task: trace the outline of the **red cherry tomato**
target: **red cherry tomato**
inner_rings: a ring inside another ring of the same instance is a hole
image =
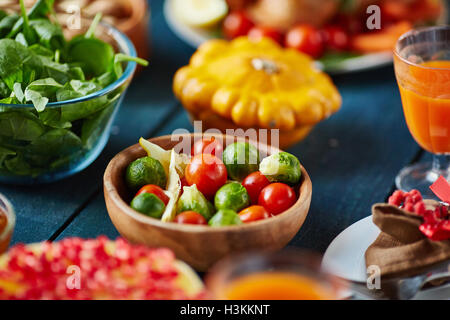
[[[350,38],[343,28],[342,28],[338,26],[327,26],[323,31],[325,42],[328,48],[333,50],[340,51],[344,51],[348,49],[350,44]]]
[[[185,211],[180,213],[175,217],[174,222],[182,224],[190,224],[205,225],[207,224],[207,220],[200,214],[196,212],[192,211]]]
[[[245,223],[261,220],[266,219],[270,217],[270,215],[267,211],[263,206],[255,205],[254,205],[240,211],[239,214],[241,221]]]
[[[258,204],[262,206],[269,212],[274,215],[280,214],[290,208],[294,204],[296,200],[296,196],[294,190],[289,186],[283,183],[272,183],[264,188],[261,192],[259,196]]]
[[[246,189],[253,204],[257,204],[258,203],[259,193],[260,195],[262,189],[268,185],[270,184],[269,180],[261,173],[258,171],[256,171],[247,176],[242,182],[242,184]]]
[[[247,34],[250,40],[257,41],[263,38],[263,37],[270,38],[276,42],[281,44],[282,42],[282,34],[278,31],[274,29],[269,27],[260,26],[256,26],[249,30],[248,34]]]
[[[227,179],[227,173],[226,168],[222,161],[213,155],[207,154],[200,154],[193,157],[185,170],[185,175],[187,183],[190,185],[196,184],[198,190],[204,194],[208,198],[212,198],[218,189],[226,183]]]
[[[220,159],[222,158],[223,148],[221,141],[213,137],[210,138],[202,139],[195,142],[191,151],[192,156],[199,154],[210,154],[214,155]]]
[[[324,48],[324,43],[322,35],[319,30],[318,30],[312,26],[302,24],[304,25],[298,25],[289,30],[285,38],[285,47],[293,48],[299,51],[307,54],[315,58],[319,58],[323,54]]]
[[[144,186],[137,192],[135,196],[137,196],[144,193],[150,193],[156,195],[160,200],[164,202],[164,203],[166,206],[169,201],[169,197],[165,194],[163,189],[156,185],[149,184]]]
[[[252,21],[248,17],[245,12],[241,11],[234,11],[229,14],[225,19],[223,23],[223,32],[228,39],[233,39],[240,36],[245,36],[248,32],[254,25]]]

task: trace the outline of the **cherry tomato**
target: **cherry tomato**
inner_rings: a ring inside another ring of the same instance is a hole
[[[256,171],[247,176],[242,182],[242,184],[246,189],[248,194],[249,194],[251,201],[254,205],[258,203],[258,199],[262,189],[268,185],[270,184],[269,180],[261,173],[258,171]]]
[[[191,151],[192,156],[199,154],[211,154],[216,156],[220,159],[222,158],[223,148],[221,141],[213,137],[210,138],[202,139],[195,142]]]
[[[274,215],[280,214],[290,208],[294,204],[296,200],[296,196],[294,190],[289,186],[283,183],[272,183],[264,188],[261,192],[259,196],[258,204],[262,206],[270,213]]]
[[[325,42],[328,48],[333,50],[340,51],[344,51],[348,49],[350,44],[350,38],[343,28],[342,28],[338,26],[327,26],[323,31]]]
[[[187,183],[190,185],[196,184],[198,190],[204,194],[208,198],[212,198],[218,189],[226,183],[227,179],[227,171],[225,166],[222,161],[215,156],[208,154],[200,154],[193,157],[185,170],[185,175]]]
[[[200,214],[196,212],[192,211],[185,211],[180,213],[175,217],[174,222],[182,224],[190,224],[205,225],[207,224],[207,220]]]
[[[164,203],[166,206],[170,199],[169,198],[164,192],[164,190],[160,187],[156,185],[149,184],[144,186],[136,193],[135,197],[141,194],[146,193],[150,193],[156,195],[160,200],[164,202]]]
[[[321,32],[312,26],[303,24],[302,25],[298,25],[289,30],[285,38],[285,47],[293,48],[299,51],[307,54],[315,58],[319,57],[323,54],[324,48],[324,43],[323,38]]]
[[[240,217],[241,221],[245,223],[266,219],[270,217],[270,215],[267,211],[263,206],[255,205],[242,210],[238,214]]]
[[[276,42],[281,44],[282,42],[282,34],[278,31],[274,29],[269,27],[260,26],[256,26],[249,30],[248,35],[249,39],[254,40],[252,41],[257,41],[263,38],[263,37],[270,38]]]
[[[234,11],[229,14],[225,19],[223,23],[223,32],[228,39],[233,39],[240,36],[245,36],[254,25],[252,21],[248,17],[245,12],[241,11]]]

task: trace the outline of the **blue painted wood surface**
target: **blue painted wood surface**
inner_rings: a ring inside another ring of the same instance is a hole
[[[303,142],[288,150],[297,155],[310,174],[313,182],[313,197],[310,211],[305,224],[292,242],[292,246],[304,247],[323,252],[334,237],[349,225],[370,214],[370,207],[374,202],[384,201],[393,188],[394,177],[401,168],[414,160],[420,160],[420,150],[409,134],[403,116],[397,87],[392,66],[372,71],[335,77],[334,79],[343,97],[344,102],[341,110],[325,122],[319,124]],[[58,239],[69,236],[96,237],[102,233],[114,239],[118,234],[107,215],[101,187],[103,172],[109,160],[122,149],[137,142],[140,136],[151,137],[167,134],[178,128],[185,128],[192,131],[192,127],[186,114],[174,97],[171,90],[172,77],[177,68],[188,63],[190,56],[194,50],[177,38],[169,29],[162,14],[161,1],[150,1],[152,7],[151,28],[153,48],[150,66],[135,78],[128,91],[116,120],[112,136],[102,155],[87,169],[76,176],[54,184],[29,188],[0,185],[0,192],[5,194],[15,206],[18,218],[13,242],[32,242],[50,239]]]

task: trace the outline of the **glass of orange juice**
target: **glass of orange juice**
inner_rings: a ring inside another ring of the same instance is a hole
[[[339,293],[345,286],[343,281],[321,271],[319,256],[310,252],[291,249],[276,253],[259,253],[243,254],[228,258],[220,262],[212,268],[206,279],[206,285],[213,298],[221,300],[333,300],[338,299]]]
[[[7,199],[0,193],[0,255],[5,252],[8,248],[12,235],[15,224],[15,214],[13,208]]]
[[[397,43],[394,55],[395,72],[400,91],[405,119],[410,132],[418,144],[427,151],[433,154],[433,161],[428,163],[419,163],[402,169],[396,178],[397,188],[406,191],[417,189],[424,194],[430,194],[429,186],[441,175],[450,180],[450,26],[438,26],[412,30],[401,36]]]

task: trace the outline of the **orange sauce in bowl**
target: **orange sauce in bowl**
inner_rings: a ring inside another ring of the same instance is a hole
[[[328,300],[336,298],[331,291],[316,280],[300,275],[292,273],[276,272],[262,272],[244,276],[232,281],[224,291],[225,299],[232,300]]]
[[[7,218],[5,214],[0,210],[0,254],[1,254],[6,251],[9,244],[10,239],[10,235],[5,235],[3,234],[6,229],[7,225]]]
[[[450,61],[430,61],[422,64],[422,67],[418,66],[409,66],[409,73],[399,81],[399,85],[405,117],[409,129],[414,138],[421,147],[430,152],[437,154],[446,154],[450,153]]]

